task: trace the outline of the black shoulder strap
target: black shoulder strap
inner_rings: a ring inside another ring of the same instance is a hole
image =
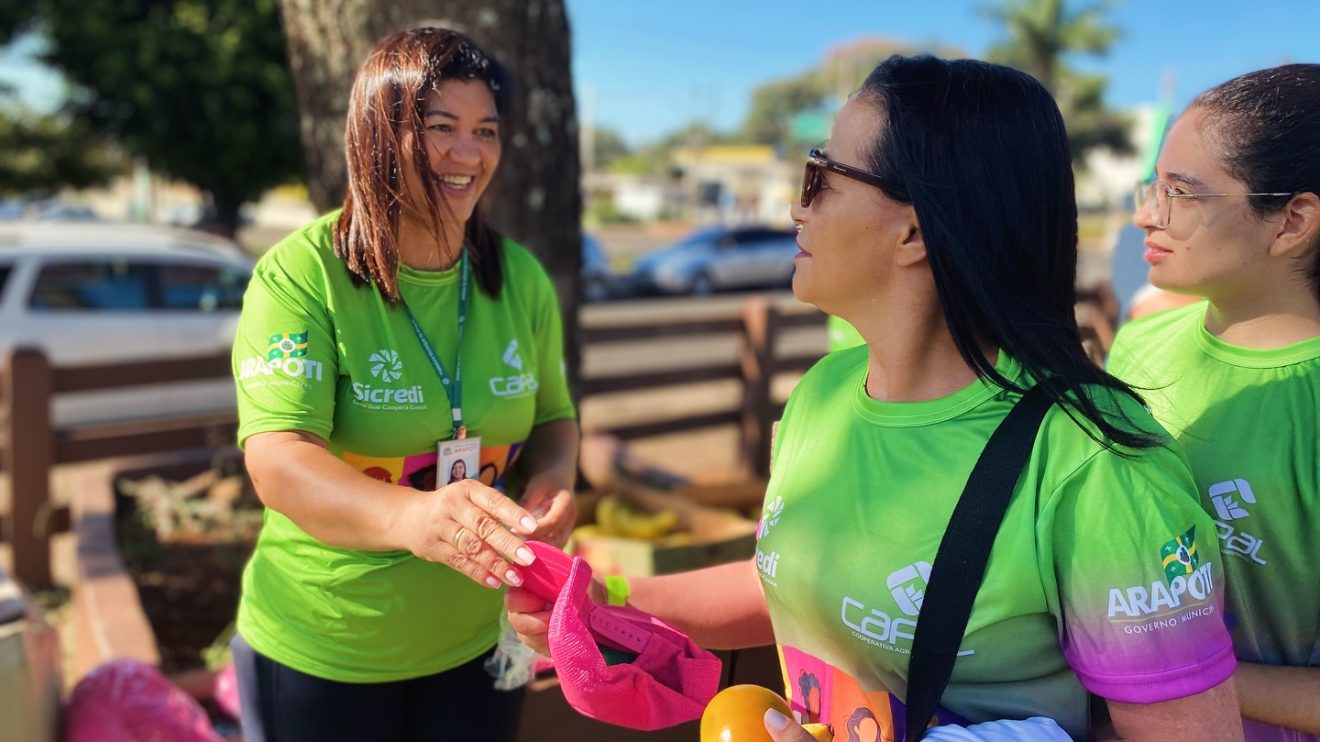
[[[1041,422],[1053,401],[1036,385],[1021,398],[997,428],[982,451],[950,519],[937,552],[925,590],[910,654],[906,717],[906,741],[920,741],[948,683],[993,544],[1017,482],[1033,448]]]

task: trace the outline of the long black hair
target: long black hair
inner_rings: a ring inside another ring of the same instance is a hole
[[[1216,86],[1197,96],[1187,108],[1208,114],[1203,127],[1208,126],[1224,145],[1226,170],[1255,193],[1320,193],[1320,64],[1290,64],[1247,73]],[[1258,196],[1247,197],[1250,207],[1258,217],[1276,213],[1287,204],[1291,196]],[[1316,297],[1320,301],[1320,244],[1312,244],[1314,255],[1306,271]]]
[[[1141,400],[1131,387],[1097,367],[1084,352],[1074,314],[1077,247],[1077,215],[1071,159],[1062,116],[1048,91],[1029,75],[1006,67],[973,60],[946,61],[927,56],[894,56],[877,66],[860,88],[858,98],[875,105],[885,122],[865,156],[870,169],[892,185],[884,189],[890,198],[914,206],[946,323],[963,360],[980,376],[1007,390],[1026,391],[998,372],[979,349],[978,338],[988,339],[1013,358],[1075,421],[1078,413],[1099,430],[1086,432],[1107,447],[1114,443],[1137,448],[1157,445],[1158,438],[1143,431],[1111,404],[1102,412],[1093,399],[1097,386]]]

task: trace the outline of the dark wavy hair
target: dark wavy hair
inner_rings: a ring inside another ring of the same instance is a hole
[[[870,169],[890,185],[883,189],[890,198],[914,206],[946,324],[963,359],[979,376],[1006,390],[1026,391],[998,372],[979,350],[978,338],[988,339],[1013,358],[1089,435],[1106,446],[1150,447],[1160,442],[1116,409],[1102,411],[1093,399],[1099,386],[1141,400],[1131,387],[1097,367],[1084,351],[1074,313],[1077,248],[1077,215],[1071,159],[1062,116],[1048,91],[1029,75],[1003,66],[972,60],[947,61],[928,56],[893,56],[872,70],[857,95],[877,108],[884,122],[865,158]],[[1098,434],[1080,423],[1078,414],[1098,429]]]
[[[345,139],[349,181],[343,207],[334,229],[334,249],[358,284],[373,283],[389,301],[398,301],[398,230],[402,216],[426,226],[438,242],[444,243],[442,220],[454,218],[441,194],[429,186],[421,199],[403,186],[402,168],[412,168],[419,183],[430,184],[433,180],[425,147],[424,109],[427,95],[447,80],[482,81],[494,95],[497,114],[508,110],[510,84],[508,74],[500,63],[459,32],[428,26],[399,32],[380,41],[359,68],[351,93]],[[503,277],[500,255],[500,235],[487,223],[481,202],[466,225],[465,247],[479,285],[490,297],[498,296]]]
[[[1199,110],[1208,115],[1204,123],[1225,147],[1225,168],[1253,193],[1320,193],[1320,64],[1290,64],[1247,73],[1204,91],[1189,104],[1188,111]],[[1262,217],[1279,212],[1293,196],[1249,196],[1248,201],[1255,216]],[[1311,264],[1305,268],[1316,296],[1320,301],[1320,238],[1309,248],[1314,251]]]

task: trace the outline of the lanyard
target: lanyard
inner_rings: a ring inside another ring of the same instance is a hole
[[[461,348],[467,312],[470,272],[465,250],[460,260],[460,290],[457,327],[455,370],[452,381],[439,356],[405,302],[400,300],[423,350],[438,376],[451,405],[451,412],[455,439],[465,438],[466,434],[461,405]]]

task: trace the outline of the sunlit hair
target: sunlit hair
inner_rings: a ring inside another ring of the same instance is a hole
[[[1291,64],[1247,73],[1216,86],[1196,97],[1187,108],[1205,113],[1203,124],[1223,146],[1225,168],[1253,193],[1320,193],[1320,64]],[[1254,213],[1260,217],[1279,212],[1290,200],[1292,196],[1250,196],[1248,201]],[[1316,295],[1320,300],[1320,239],[1316,240],[1307,273]]]
[[[875,106],[883,122],[865,156],[869,169],[891,185],[883,189],[890,198],[914,206],[945,321],[963,360],[981,377],[1004,389],[1023,390],[1001,374],[980,350],[979,338],[993,343],[1014,359],[1075,421],[1080,414],[1098,430],[1081,427],[1103,445],[1150,447],[1158,442],[1119,412],[1101,412],[1094,399],[1101,388],[1140,399],[1130,387],[1097,367],[1084,351],[1074,313],[1077,248],[1077,213],[1070,153],[1061,113],[1047,90],[1029,75],[1006,67],[973,60],[946,61],[927,56],[894,57],[877,66],[858,92],[859,99]]]
[[[390,301],[398,301],[399,226],[402,218],[426,227],[438,243],[448,249],[441,223],[454,217],[433,179],[426,150],[424,117],[427,95],[448,80],[483,82],[492,92],[498,114],[508,110],[509,82],[504,68],[461,33],[441,28],[418,28],[397,33],[380,41],[360,67],[351,92],[345,139],[348,181],[343,209],[334,229],[334,250],[359,283],[372,283]],[[480,201],[466,226],[465,247],[480,288],[493,297],[499,293],[502,282],[499,235],[487,224]],[[404,169],[412,171],[414,181],[425,185],[423,194],[411,193],[404,185]]]

